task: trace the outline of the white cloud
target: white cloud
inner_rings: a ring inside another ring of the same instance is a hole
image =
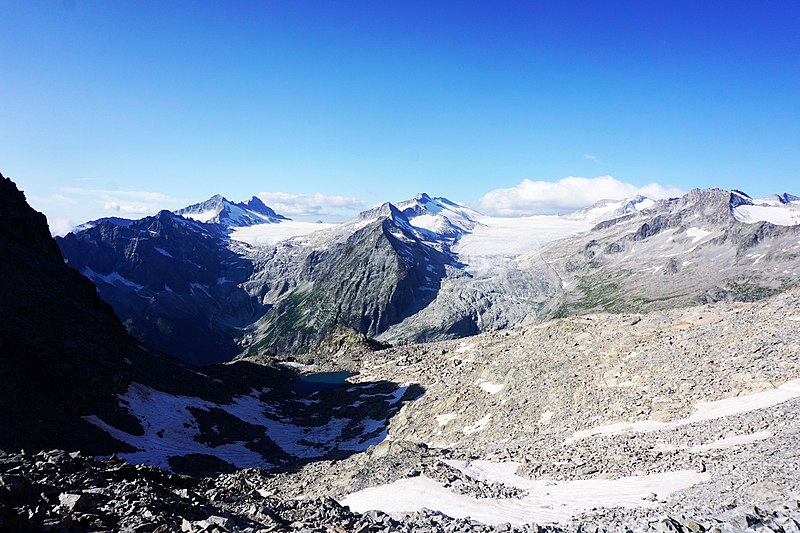
[[[681,195],[682,191],[675,187],[651,183],[642,187],[620,181],[610,176],[601,176],[593,178],[577,177],[570,176],[557,181],[545,181],[525,179],[514,187],[491,190],[477,201],[478,208],[488,214],[503,216],[517,216],[564,213],[587,207],[601,200],[618,200],[632,197],[640,194],[653,199],[662,199]]]
[[[278,213],[290,216],[344,215],[348,215],[365,207],[364,203],[360,200],[352,197],[336,195],[325,195],[321,193],[307,194],[294,194],[282,192],[261,192],[256,195]]]
[[[157,209],[152,206],[138,204],[122,203],[115,201],[104,202],[103,209],[107,211],[111,211],[128,214],[147,215],[157,213]]]
[[[63,236],[70,232],[74,228],[76,224],[72,222],[69,218],[63,217],[48,217],[48,225],[50,229],[51,234],[55,236]]]
[[[588,154],[588,153],[583,155],[583,158],[594,162],[599,162],[599,158],[596,156],[592,154]]]
[[[86,196],[100,197],[106,199],[124,198],[148,202],[173,202],[174,198],[159,192],[143,191],[114,190],[108,189],[91,189],[72,187],[65,187],[62,191],[68,193]]]
[[[50,195],[51,201],[63,204],[80,204],[90,207],[86,211],[96,213],[100,208],[104,211],[119,214],[123,216],[132,215],[136,218],[157,213],[161,209],[172,207],[178,200],[160,192],[148,191],[103,189],[72,187],[64,187],[60,189],[61,194]]]

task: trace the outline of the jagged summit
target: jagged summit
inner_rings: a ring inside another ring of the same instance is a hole
[[[426,229],[445,236],[453,236],[471,231],[479,223],[479,219],[485,216],[480,212],[452,201],[444,197],[433,197],[423,192],[410,200],[398,203],[397,206],[415,226]]]
[[[220,194],[216,194],[207,200],[175,211],[175,214],[201,222],[209,224],[215,224],[230,227],[241,227],[267,223],[278,223],[289,219],[265,205],[260,199],[255,196],[245,202],[233,203]]]
[[[786,192],[779,194],[772,194],[760,200],[764,202],[784,204],[788,204],[800,201],[800,197],[794,195]]]
[[[17,188],[14,182],[0,174],[0,212],[2,223],[0,227],[0,239],[6,239],[20,244],[34,247],[46,255],[61,258],[61,254],[50,236],[48,224],[44,215],[32,209],[27,203],[24,193]]]
[[[269,217],[284,220],[289,220],[288,218],[275,212],[273,209],[264,204],[262,200],[256,196],[252,196],[248,201],[241,202],[235,205]]]

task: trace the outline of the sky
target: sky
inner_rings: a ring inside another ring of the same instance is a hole
[[[629,2],[513,1],[334,1],[0,0],[0,172],[16,181],[34,207],[46,213],[54,230],[102,216],[140,217],[162,208],[175,209],[220,193],[236,202],[257,194],[278,211],[298,219],[338,220],[383,201],[401,201],[424,191],[502,215],[563,211],[611,195],[671,196],[696,187],[737,188],[755,196],[800,189],[800,2],[674,1],[638,0]]]

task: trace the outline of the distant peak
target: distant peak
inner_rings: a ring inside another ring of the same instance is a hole
[[[416,200],[424,202],[428,202],[431,201],[431,197],[426,193],[423,192],[418,194],[415,198]]]
[[[291,220],[286,217],[277,213],[263,202],[258,196],[252,196],[250,199],[239,204],[234,204],[238,206],[268,217],[272,219],[283,220]]]
[[[784,193],[776,195],[778,199],[781,203],[786,204],[800,200],[800,197],[797,196],[789,193],[788,192],[784,192]]]

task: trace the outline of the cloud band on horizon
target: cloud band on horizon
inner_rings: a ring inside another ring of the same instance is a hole
[[[654,182],[641,187],[618,180],[607,175],[592,178],[569,176],[556,181],[549,181],[524,179],[518,185],[508,188],[497,188],[483,195],[476,203],[476,207],[487,214],[499,216],[524,216],[544,214],[561,214],[591,206],[601,200],[619,200],[640,195],[656,200],[679,196],[683,194],[682,190],[674,186],[658,184]]]

